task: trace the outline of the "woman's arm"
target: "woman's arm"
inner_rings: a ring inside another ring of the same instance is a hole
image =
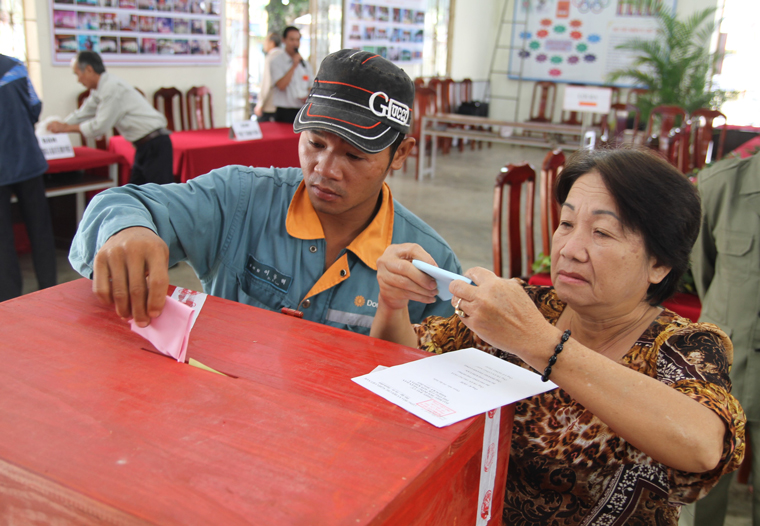
[[[628,368],[582,345],[570,338],[552,369],[551,380],[628,442],[660,463],[682,471],[705,472],[716,467],[722,455],[726,426],[719,416],[705,406],[655,379]],[[466,274],[479,286],[470,287],[458,282],[453,282],[450,288],[456,298],[463,297],[461,307],[469,316],[462,320],[471,330],[495,347],[514,353],[538,371],[543,371],[561,336],[561,331],[546,321],[519,283],[513,280],[502,280],[484,269],[473,269]]]

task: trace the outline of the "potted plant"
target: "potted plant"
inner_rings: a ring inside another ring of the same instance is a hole
[[[699,108],[711,107],[718,109],[727,97],[726,91],[712,88],[711,77],[715,66],[722,56],[720,51],[710,51],[710,44],[715,28],[714,15],[716,8],[709,8],[695,13],[683,20],[678,19],[675,14],[659,3],[652,9],[658,25],[655,39],[649,40],[636,38],[615,47],[633,52],[636,56],[631,66],[611,72],[607,79],[611,83],[622,78],[632,79],[635,85],[648,88],[650,92],[637,98],[642,117],[642,122],[646,122],[653,107],[660,105],[678,105],[689,113]],[[628,0],[634,2],[647,2],[647,0]]]

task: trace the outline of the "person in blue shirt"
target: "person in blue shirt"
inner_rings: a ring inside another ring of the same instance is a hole
[[[384,178],[390,169],[400,169],[415,143],[409,134],[414,91],[412,80],[399,68],[376,54],[344,49],[325,58],[307,100],[294,122],[294,132],[300,132],[299,153],[301,168],[278,169],[229,166],[191,180],[187,184],[128,186],[100,193],[88,207],[72,245],[69,259],[76,270],[93,280],[93,290],[102,301],[114,304],[117,313],[143,327],[162,312],[168,285],[168,266],[186,259],[198,274],[206,293],[275,311],[286,309],[300,311],[305,319],[368,335],[378,304],[377,260],[389,246],[408,243],[420,244],[442,268],[461,274],[460,263],[446,242],[431,228],[393,199]],[[415,324],[431,314],[451,315],[452,306],[438,298],[409,303],[409,320]],[[427,286],[434,291],[436,282],[431,278]]]
[[[32,256],[39,289],[55,286],[57,280],[56,258],[52,224],[44,186],[43,175],[49,167],[39,147],[34,131],[34,125],[40,116],[42,104],[29,79],[27,70],[22,62],[14,58],[0,54],[0,147],[0,302],[22,295],[22,278],[15,246],[11,210],[11,195],[17,196],[32,247]]]

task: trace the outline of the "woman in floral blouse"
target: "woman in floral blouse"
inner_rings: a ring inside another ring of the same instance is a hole
[[[703,497],[722,475],[738,467],[744,452],[744,414],[730,392],[731,340],[715,325],[693,323],[659,305],[673,294],[685,269],[701,222],[698,194],[685,177],[661,159],[645,151],[612,150],[574,153],[557,180],[555,196],[561,207],[561,220],[552,242],[552,287],[532,287],[513,279],[502,279],[479,267],[466,272],[477,286],[454,280],[450,287],[457,314],[449,319],[430,317],[417,327],[409,324],[407,301],[433,302],[436,282],[410,264],[413,258],[435,263],[418,245],[392,245],[378,261],[379,304],[371,335],[439,353],[473,346],[538,372],[560,388],[516,403],[503,519],[508,525],[677,525],[681,505]]]

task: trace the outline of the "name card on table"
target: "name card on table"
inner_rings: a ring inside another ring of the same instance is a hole
[[[611,102],[611,88],[579,86],[572,86],[566,85],[564,95],[563,110],[568,111],[575,111],[597,113],[604,114],[609,113]]]
[[[247,120],[245,121],[237,122],[233,123],[230,132],[230,138],[236,140],[240,141],[260,139],[263,137],[258,121]]]
[[[38,136],[37,138],[39,146],[46,160],[49,160],[65,158],[70,158],[75,156],[68,133],[62,133],[60,134],[55,134]]]

